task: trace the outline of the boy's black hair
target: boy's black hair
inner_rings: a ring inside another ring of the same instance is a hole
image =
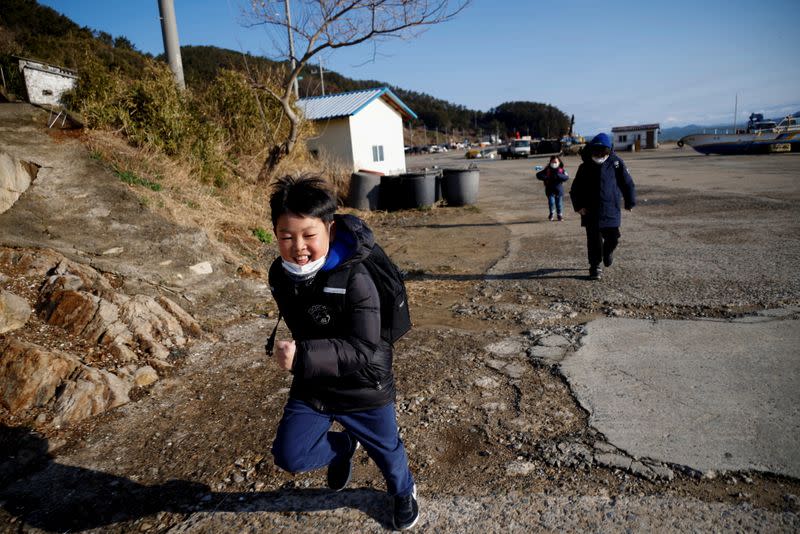
[[[321,176],[307,174],[296,177],[288,175],[278,179],[272,187],[270,198],[271,219],[274,229],[279,217],[286,213],[291,213],[299,216],[319,218],[324,222],[332,222],[337,208],[336,197],[331,187]]]

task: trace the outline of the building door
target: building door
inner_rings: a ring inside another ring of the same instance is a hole
[[[646,133],[646,148],[650,149],[655,148],[655,131],[653,130],[648,130]]]

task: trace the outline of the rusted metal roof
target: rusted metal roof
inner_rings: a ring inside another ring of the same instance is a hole
[[[653,124],[636,125],[630,126],[612,127],[612,132],[616,133],[619,132],[640,131],[645,130],[655,130],[660,129],[660,125],[658,122]]]
[[[407,118],[418,118],[415,113],[387,87],[364,90],[299,99],[296,104],[303,112],[306,119],[311,120],[321,120],[355,115],[373,101],[380,98],[396,110],[403,116]]]

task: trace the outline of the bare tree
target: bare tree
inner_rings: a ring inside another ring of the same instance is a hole
[[[322,52],[358,45],[368,41],[375,42],[389,38],[407,38],[416,35],[429,26],[451,20],[466,7],[471,0],[293,0],[291,9],[292,19],[288,20],[285,0],[251,0],[252,25],[263,25],[272,30],[273,39],[276,43],[284,42],[280,36],[287,36],[287,30],[294,36],[295,57],[291,57],[287,47],[281,46],[283,57],[294,61],[292,67],[288,68],[277,91],[265,85],[258,86],[279,101],[290,123],[289,131],[285,139],[277,143],[271,148],[259,174],[259,180],[267,180],[281,160],[293,151],[298,139],[302,118],[293,106],[295,97],[294,88],[299,75],[312,58]]]

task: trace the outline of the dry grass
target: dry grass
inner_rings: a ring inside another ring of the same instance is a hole
[[[339,159],[323,151],[319,157],[308,162],[308,170],[319,174],[332,184],[337,195],[340,205],[344,203],[348,194],[352,172],[352,168],[344,163]]]
[[[289,123],[279,102],[254,88],[253,82],[242,73],[224,70],[207,86],[197,91],[178,92],[168,67],[150,60],[139,77],[132,80],[90,58],[71,101],[82,110],[90,129],[84,138],[94,157],[105,162],[137,190],[141,203],[181,225],[200,227],[213,239],[228,246],[229,251],[241,260],[257,262],[265,251],[263,243],[270,241],[269,185],[256,179],[271,147],[285,139],[289,131]],[[283,159],[271,174],[275,177],[288,174],[317,173],[330,180],[343,199],[348,190],[350,170],[330,159],[316,160],[306,150],[306,141],[313,133],[313,124],[303,121],[293,153]],[[275,73],[263,73],[257,80],[262,87],[276,86]]]
[[[142,179],[159,184],[162,190],[154,191],[144,186],[136,186],[137,195],[148,208],[180,225],[201,228],[215,241],[226,246],[233,260],[241,264],[260,264],[266,254],[265,246],[254,234],[254,230],[259,228],[271,233],[270,213],[268,204],[269,186],[255,181],[260,162],[257,155],[238,162],[236,177],[221,187],[203,180],[192,171],[193,165],[185,161],[169,157],[156,149],[132,147],[120,134],[102,130],[89,130],[83,138],[93,157],[103,161],[111,168],[131,172]],[[311,173],[320,174],[334,185],[340,198],[346,196],[349,185],[350,169],[331,159],[318,160],[310,156],[304,146],[298,146],[293,155],[281,162],[276,175]]]
[[[184,162],[172,159],[153,149],[131,147],[122,137],[106,131],[88,131],[85,136],[85,141],[93,156],[104,161],[112,168],[129,171],[142,178],[161,185],[161,191],[154,191],[145,187],[137,187],[137,194],[150,209],[181,225],[202,228],[215,241],[228,245],[232,253],[242,260],[257,260],[264,245],[252,234],[255,228],[270,228],[267,190],[253,180],[234,180],[223,188],[204,182],[192,174],[191,167]]]

